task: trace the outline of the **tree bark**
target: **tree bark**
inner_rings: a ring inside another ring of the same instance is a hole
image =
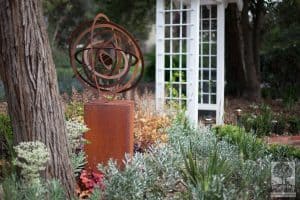
[[[226,55],[225,60],[226,71],[225,75],[226,79],[226,94],[232,95],[240,97],[242,94],[245,87],[245,66],[243,58],[244,58],[242,49],[244,49],[242,45],[243,44],[241,40],[239,28],[237,24],[238,20],[237,9],[237,4],[229,4],[226,10],[225,27],[225,42],[226,46],[225,55]]]
[[[57,82],[56,74],[49,43],[42,11],[42,2],[38,0],[0,0],[0,73],[5,89],[6,96],[8,103],[8,109],[12,122],[14,134],[14,145],[22,141],[31,141],[38,140],[46,144],[51,155],[46,171],[42,175],[47,179],[54,178],[59,179],[65,188],[69,199],[73,196],[75,182],[69,159],[69,152],[65,128],[64,117],[60,101]]]
[[[254,20],[250,20],[249,13],[251,0],[244,0],[244,6],[242,11],[240,15],[240,19],[237,24],[240,33],[239,36],[239,40],[241,44],[241,49],[242,53],[241,53],[244,65],[245,77],[245,88],[243,96],[246,98],[257,101],[261,100],[260,76],[260,65],[259,54],[261,38],[261,31],[262,25],[257,22],[262,23],[261,18],[259,19],[255,18],[258,16],[253,16]]]

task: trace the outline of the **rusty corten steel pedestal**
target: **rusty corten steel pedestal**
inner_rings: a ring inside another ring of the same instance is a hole
[[[133,101],[126,101],[124,100],[120,101],[117,100],[113,101],[106,102],[98,101],[84,104],[84,120],[86,124],[90,130],[85,134],[85,138],[91,143],[85,145],[85,152],[86,150],[88,164],[87,165],[87,169],[91,169],[96,170],[99,163],[107,164],[107,161],[111,158],[116,159],[119,166],[122,166],[122,161],[124,158],[125,153],[133,154],[133,141],[134,111],[134,105]]]

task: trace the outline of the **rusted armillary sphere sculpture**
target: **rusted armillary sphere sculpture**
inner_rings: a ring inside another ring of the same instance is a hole
[[[135,87],[141,78],[144,70],[144,63],[141,51],[136,41],[130,33],[120,26],[110,21],[104,14],[100,13],[92,21],[84,23],[75,29],[71,36],[69,43],[70,63],[76,75],[85,87],[89,87],[99,92],[99,96],[108,99],[114,99],[115,95],[118,93],[124,92]]]

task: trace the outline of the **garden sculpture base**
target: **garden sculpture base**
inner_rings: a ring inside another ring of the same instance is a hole
[[[85,134],[85,138],[89,141],[85,146],[85,152],[86,150],[88,164],[87,165],[87,169],[91,169],[96,170],[99,163],[106,164],[109,159],[115,159],[120,167],[122,165],[122,161],[124,158],[125,153],[133,155],[133,143],[134,109],[134,102],[125,100],[120,101],[116,100],[114,101],[105,102],[103,101],[97,101],[88,103],[84,105],[84,120],[86,124],[90,130]]]

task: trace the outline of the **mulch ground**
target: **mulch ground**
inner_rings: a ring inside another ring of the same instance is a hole
[[[290,115],[296,116],[300,116],[300,101],[296,102],[292,109],[287,109],[284,105],[281,99],[275,100],[263,100],[262,102],[258,103],[245,99],[239,98],[227,97],[225,101],[225,113],[224,120],[226,124],[232,124],[236,123],[236,111],[237,109],[241,109],[243,114],[244,113],[254,113],[256,108],[263,104],[268,105],[274,113],[274,114],[279,115],[292,116]]]

